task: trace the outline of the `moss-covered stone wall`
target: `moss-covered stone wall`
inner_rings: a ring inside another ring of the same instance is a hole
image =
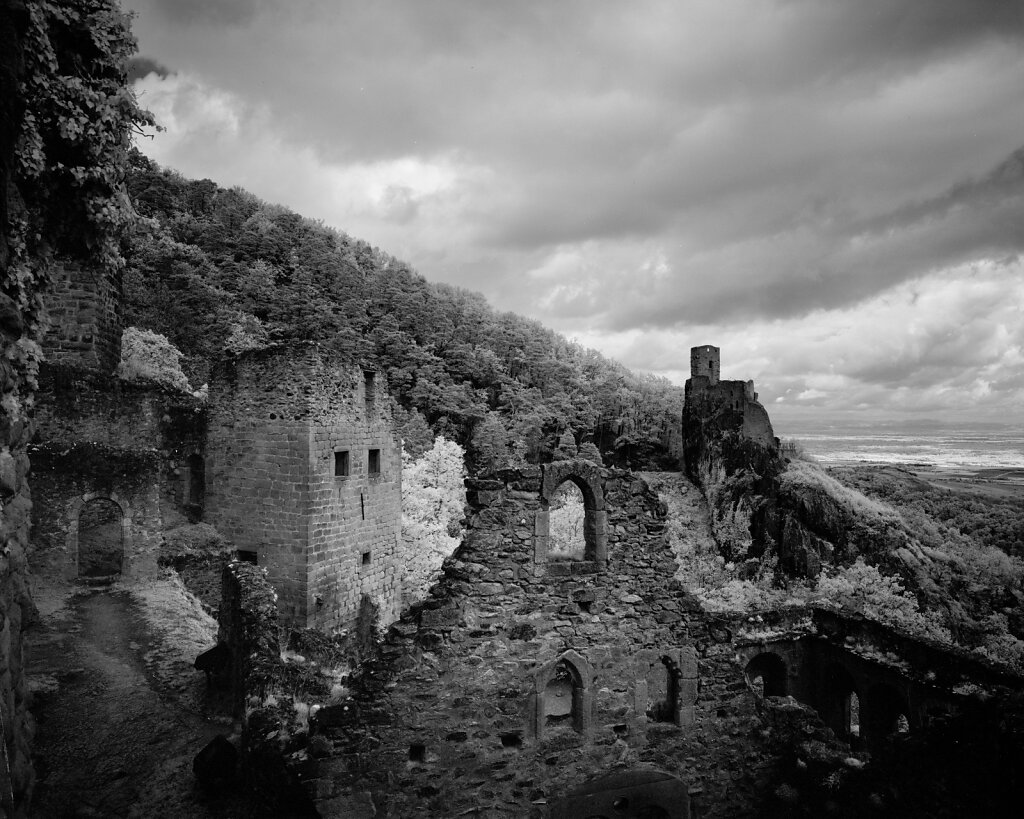
[[[353,683],[353,704],[323,709],[314,721],[307,784],[323,815],[339,815],[372,802],[383,816],[448,816],[475,811],[510,817],[546,816],[550,805],[595,775],[616,771],[662,771],[688,784],[700,816],[754,816],[767,788],[776,753],[759,731],[755,699],[744,679],[732,629],[707,622],[673,578],[677,565],[664,537],[665,508],[639,477],[580,461],[551,466],[552,481],[540,467],[466,481],[472,514],[468,534],[425,603],[404,616],[386,635],[381,664],[369,664]],[[589,505],[605,513],[606,560],[553,561],[539,545],[538,517],[543,518],[551,484],[569,478],[596,490],[601,496]]]

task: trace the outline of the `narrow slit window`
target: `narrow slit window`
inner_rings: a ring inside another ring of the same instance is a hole
[[[369,449],[368,466],[368,473],[371,475],[379,475],[381,471],[381,453],[380,449]]]
[[[375,402],[375,373],[371,371],[364,371],[364,385],[365,405],[367,417],[373,413]]]
[[[350,459],[348,451],[338,451],[334,453],[334,471],[335,477],[348,477],[350,473]]]

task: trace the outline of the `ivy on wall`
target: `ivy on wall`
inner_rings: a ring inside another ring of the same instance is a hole
[[[56,254],[87,260],[97,268],[118,270],[122,265],[118,239],[135,215],[123,184],[132,135],[154,119],[138,105],[126,77],[127,61],[136,48],[127,17],[114,0],[26,0],[28,22],[24,38],[24,72],[19,91],[25,105],[20,136],[15,151],[13,205],[9,213],[8,238],[9,260],[0,285],[25,316],[29,336],[36,336],[49,260]],[[39,349],[23,346],[23,355],[36,358]]]

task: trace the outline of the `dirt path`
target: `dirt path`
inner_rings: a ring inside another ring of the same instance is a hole
[[[215,704],[206,700],[204,676],[189,667],[192,657],[183,657],[181,649],[151,625],[146,598],[123,589],[76,592],[44,618],[43,627],[32,633],[28,651],[28,671],[37,698],[32,710],[38,722],[35,749],[39,779],[31,815],[40,819],[83,817],[220,817],[238,815],[229,798],[205,793],[195,782],[191,769],[193,756],[217,733],[231,733],[231,721],[217,716]]]

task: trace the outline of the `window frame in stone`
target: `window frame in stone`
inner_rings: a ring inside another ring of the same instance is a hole
[[[369,476],[378,476],[382,474],[381,455],[381,448],[370,448],[368,451],[367,472]]]
[[[345,479],[351,476],[351,459],[349,450],[336,450],[334,453],[334,477],[337,479]]]

